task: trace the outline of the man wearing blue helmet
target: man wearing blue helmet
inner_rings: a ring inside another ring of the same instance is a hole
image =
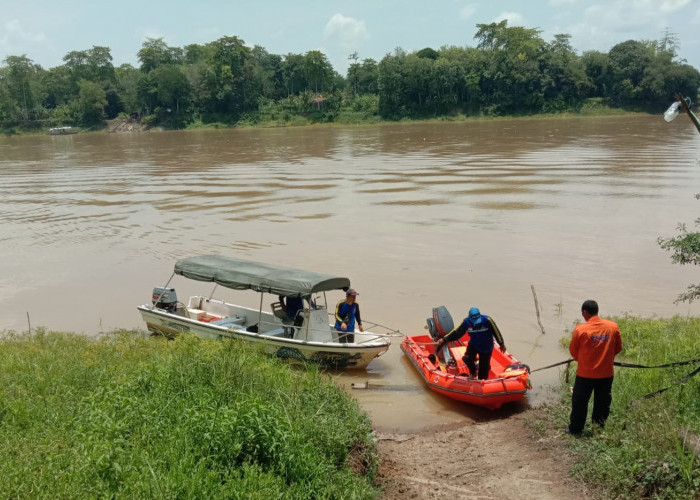
[[[476,371],[476,361],[477,353],[479,358],[478,379],[487,379],[489,374],[491,357],[495,340],[503,353],[507,350],[501,334],[493,319],[486,315],[482,315],[477,307],[473,307],[469,310],[469,314],[458,327],[454,329],[437,342],[436,352],[440,350],[445,343],[458,340],[467,332],[470,337],[463,359],[473,378]]]

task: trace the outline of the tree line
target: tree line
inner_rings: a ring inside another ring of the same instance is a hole
[[[138,52],[139,68],[126,63],[114,68],[109,47],[98,46],[65,54],[62,65],[45,70],[25,55],[6,57],[0,67],[0,125],[5,130],[63,125],[98,126],[106,119],[129,116],[177,129],[196,123],[254,123],[264,121],[292,122],[297,118],[312,121],[425,118],[458,114],[484,116],[522,115],[580,110],[591,102],[631,110],[659,112],[669,105],[677,92],[696,101],[700,84],[700,71],[678,59],[678,39],[669,29],[656,41],[623,41],[606,52],[586,51],[579,56],[571,45],[569,34],[557,34],[549,43],[542,38],[540,30],[501,23],[477,24],[476,47],[447,46],[408,52],[399,47],[379,61],[359,58],[356,53],[349,56],[351,62],[344,78],[335,71],[325,54],[316,50],[300,54],[273,55],[260,46],[249,47],[237,36],[226,36],[206,44],[190,44],[182,48],[168,46],[162,38],[147,38]]]

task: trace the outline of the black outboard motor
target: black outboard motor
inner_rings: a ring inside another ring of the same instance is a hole
[[[454,323],[450,314],[444,305],[432,309],[432,317],[426,320],[429,332],[432,338],[435,339],[441,338],[454,329]]]
[[[172,313],[176,312],[177,308],[177,296],[174,288],[154,287],[152,297],[152,302],[154,307],[165,310]]]

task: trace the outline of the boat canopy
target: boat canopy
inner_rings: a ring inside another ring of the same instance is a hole
[[[350,280],[345,277],[340,277],[233,258],[217,255],[203,255],[181,259],[175,263],[174,273],[193,280],[213,282],[230,289],[239,290],[250,289],[259,292],[289,296],[306,296],[312,293],[342,289],[347,290],[350,286]]]

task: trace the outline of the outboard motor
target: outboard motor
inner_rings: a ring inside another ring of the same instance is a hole
[[[435,339],[441,338],[454,329],[454,323],[450,314],[444,305],[432,309],[432,317],[426,320],[429,332],[432,338]]]
[[[152,297],[152,302],[154,307],[165,310],[174,314],[177,308],[177,296],[174,288],[154,287]]]

